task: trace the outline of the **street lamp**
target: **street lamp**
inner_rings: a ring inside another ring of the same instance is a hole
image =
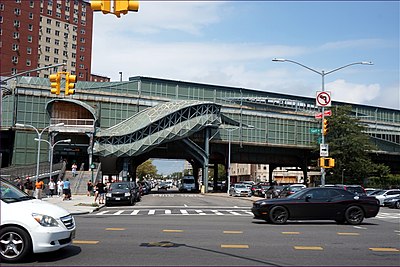
[[[343,169],[342,172],[342,184],[344,184],[344,173],[346,169]]]
[[[50,171],[49,169],[50,177],[51,180],[52,174],[53,158],[54,148],[57,144],[62,143],[70,143],[71,141],[71,139],[60,140],[56,142],[55,142],[52,146],[50,142],[44,139],[40,139],[36,138],[33,140],[38,141],[43,141],[49,144],[50,150]]]
[[[355,65],[373,65],[373,63],[371,62],[364,61],[360,62],[356,62],[345,65],[334,69],[330,71],[326,72],[324,70],[320,71],[318,71],[314,69],[295,61],[287,59],[277,58],[275,58],[271,61],[278,62],[288,62],[299,65],[300,66],[320,75],[321,75],[322,79],[322,87],[321,91],[324,92],[325,90],[325,84],[324,79],[325,81],[325,76],[332,73],[347,67]],[[324,114],[325,108],[326,107],[322,106],[322,113],[321,134],[321,145],[325,145],[325,139],[323,134],[323,130],[324,124],[323,126],[324,118]],[[321,167],[321,185],[324,186],[325,184],[325,169]]]
[[[42,135],[45,130],[51,127],[57,127],[62,126],[65,124],[63,123],[59,123],[54,125],[50,125],[46,127],[39,133],[39,130],[35,127],[31,125],[25,124],[17,123],[14,125],[18,127],[22,127],[27,128],[25,127],[33,128],[36,132],[38,136],[38,148],[37,157],[36,176],[36,182],[38,181],[39,173],[40,150],[41,138]]]
[[[228,164],[227,181],[227,192],[229,195],[230,183],[231,165],[231,133],[235,130],[242,128],[240,127],[236,127],[232,128],[226,128],[229,134],[228,135]],[[248,126],[244,128],[246,129],[254,129],[255,127],[251,125],[246,125]]]

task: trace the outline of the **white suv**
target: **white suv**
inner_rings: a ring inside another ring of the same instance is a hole
[[[0,179],[0,208],[1,212],[0,239],[0,258],[2,262],[14,262],[22,260],[32,253],[38,253],[54,251],[64,247],[70,245],[75,235],[75,222],[73,217],[65,210],[55,205],[31,197],[26,194],[6,180]]]

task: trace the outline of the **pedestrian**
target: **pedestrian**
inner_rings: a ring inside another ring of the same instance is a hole
[[[70,184],[69,179],[66,179],[66,181],[64,181],[63,186],[63,200],[71,200],[71,195]]]
[[[89,182],[87,184],[87,196],[92,196],[93,188],[94,186],[91,180],[89,180]]]
[[[74,162],[72,166],[72,174],[74,178],[77,174],[77,164]]]
[[[20,190],[24,191],[24,186],[22,182],[20,177],[17,177],[16,180],[16,185]]]
[[[63,182],[61,178],[59,178],[59,180],[57,182],[57,193],[58,197],[61,197],[63,193]]]
[[[100,204],[105,204],[105,199],[104,201],[105,197],[106,189],[106,185],[100,180],[96,185],[98,193],[99,203]]]
[[[35,190],[36,198],[38,199],[42,199],[42,194],[44,187],[44,182],[41,180],[37,179],[36,183],[35,181],[35,186],[36,192]]]
[[[54,197],[53,196],[55,193],[56,185],[53,180],[52,178],[51,178],[48,184],[48,187],[50,191],[50,197]]]
[[[30,182],[30,179],[27,175],[26,180],[24,184],[24,187],[25,191],[29,196],[33,196],[33,184],[31,180]]]

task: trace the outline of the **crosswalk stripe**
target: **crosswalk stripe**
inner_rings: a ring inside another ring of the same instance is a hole
[[[230,214],[237,215],[241,215],[239,213],[231,210],[226,211],[229,212]]]
[[[155,214],[155,210],[149,210],[148,213],[148,215],[154,215]]]
[[[165,210],[165,214],[171,214],[172,213],[171,210]]]
[[[186,210],[180,210],[181,214],[184,215],[189,215],[188,211]]]
[[[122,214],[125,210],[120,210],[118,211],[113,214],[114,215],[118,215]]]
[[[211,212],[212,212],[216,215],[220,215],[218,216],[225,215],[217,210],[211,210]]]
[[[132,211],[130,215],[136,215],[141,211],[139,210],[136,210]]]
[[[194,210],[200,215],[206,215],[206,213],[205,213],[201,210]]]

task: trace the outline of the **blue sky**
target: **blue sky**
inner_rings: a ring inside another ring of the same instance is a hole
[[[331,91],[333,100],[345,102],[400,109],[400,55],[399,18],[400,10],[399,1],[337,1],[333,2],[319,1],[181,1],[174,2],[164,1],[140,1],[140,12],[131,12],[118,18],[114,15],[98,13],[94,15],[92,72],[110,77],[114,80],[119,80],[119,72],[122,71],[124,80],[131,76],[144,76],[213,84],[311,97],[315,97],[315,92],[321,89],[321,76],[297,65],[290,63],[271,62],[273,58],[285,58],[299,62],[318,71],[329,71],[353,62],[372,61],[374,66],[357,65],[334,72],[325,77],[325,90]]]

